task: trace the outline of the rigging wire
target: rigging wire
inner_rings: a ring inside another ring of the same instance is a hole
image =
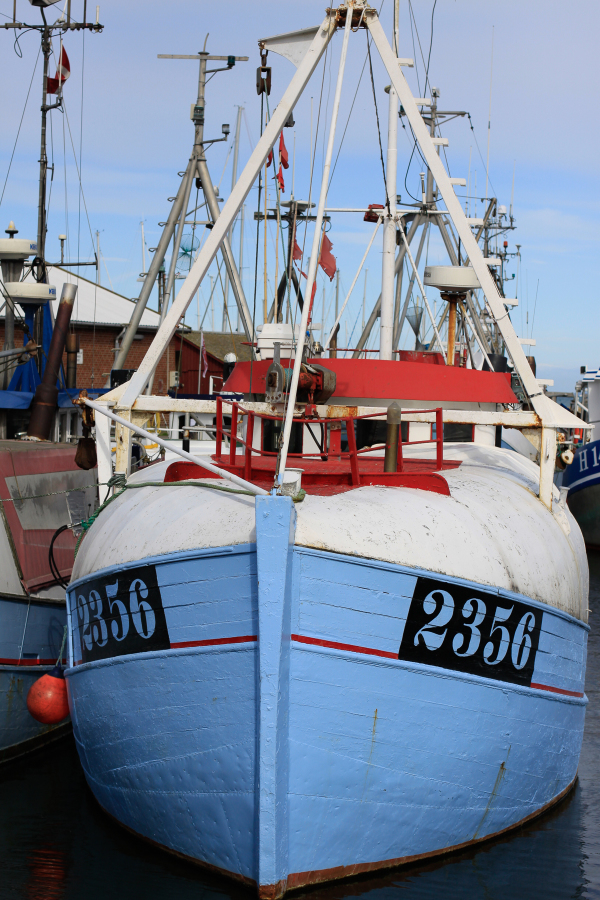
[[[489,182],[490,186],[491,186],[495,196],[497,197],[497,194],[487,171],[487,167],[482,155],[477,139],[475,131],[470,113],[467,113],[471,130],[477,147],[478,152]]]
[[[386,204],[389,216],[391,214],[390,205],[390,200],[387,188],[387,183],[381,136],[381,132],[376,95],[369,39],[367,38],[367,50],[371,83],[376,116],[378,140],[379,144],[382,173],[386,198]]]
[[[41,52],[41,47],[39,48],[36,60],[26,97],[17,133],[13,147],[5,180],[2,192],[0,196],[0,206],[1,206],[4,196],[14,157],[27,105]]]
[[[434,30],[434,16],[438,0],[434,0],[431,15],[430,42],[427,62],[425,72],[425,77],[424,92],[426,92],[429,81],[429,71],[431,58]],[[407,182],[410,168],[416,148],[424,164],[427,165],[424,159],[416,138],[413,132],[414,143],[410,158],[405,172],[404,183],[405,188],[409,196],[418,203],[421,202],[411,192],[408,187]],[[421,44],[416,21],[414,19],[414,25],[424,66],[425,64]],[[411,0],[409,0],[409,10],[413,20],[414,16]],[[417,71],[417,82],[420,89]],[[414,45],[414,37],[413,39],[413,47]]]

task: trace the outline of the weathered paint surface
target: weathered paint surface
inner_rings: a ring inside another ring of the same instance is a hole
[[[256,543],[152,557],[141,562],[155,570],[172,649],[122,655],[70,667],[68,677],[74,732],[87,779],[102,806],[130,828],[168,848],[261,886],[263,896],[275,896],[288,887],[338,876],[357,866],[378,867],[389,861],[436,852],[501,831],[541,809],[568,787],[575,777],[583,733],[586,626],[574,618],[517,592],[444,576],[448,594],[465,587],[504,610],[523,602],[537,618],[540,633],[530,687],[440,666],[397,658],[418,580],[435,572],[297,546],[288,560],[291,509],[278,509],[284,498],[266,498],[259,505]],[[85,577],[70,591],[74,659],[80,658],[82,640],[103,642],[102,628],[89,629],[75,605],[87,595]],[[95,584],[128,583],[129,570],[140,571],[139,561],[94,572]],[[107,616],[107,636],[119,616]]]
[[[534,463],[509,450],[468,444],[444,446],[445,457],[463,460],[460,468],[443,473],[451,492],[451,498],[407,488],[364,487],[333,497],[308,496],[297,508],[296,544],[409,566],[514,591],[549,604],[587,622],[588,568],[581,532],[569,510],[561,506],[557,489],[551,513],[536,498],[540,470]],[[206,488],[173,484],[127,491],[105,510],[83,541],[74,565],[74,580],[107,566],[134,561],[164,553],[167,534],[169,552],[256,542],[254,498],[219,492]],[[162,481],[169,462],[152,467],[152,481]],[[131,479],[138,482],[149,480],[148,473],[140,472]]]
[[[26,699],[29,689],[36,680],[53,667],[59,654],[66,618],[66,607],[32,600],[29,604],[27,599],[0,597],[0,620],[2,627],[0,634],[0,754],[9,748],[15,749],[20,744],[53,730],[35,721],[27,710]]]

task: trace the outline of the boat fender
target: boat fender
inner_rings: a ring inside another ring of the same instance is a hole
[[[52,725],[57,724],[66,718],[69,713],[66,684],[62,667],[58,665],[50,672],[45,674],[36,681],[29,690],[27,697],[27,708],[32,717],[42,724]]]

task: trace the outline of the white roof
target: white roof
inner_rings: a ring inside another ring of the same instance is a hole
[[[57,267],[48,267],[48,282],[56,288],[56,300],[51,301],[54,314],[56,314],[64,282],[77,284],[78,290],[72,317],[73,322],[103,325],[115,325],[122,326],[128,324],[135,306],[134,301],[85,278]],[[146,308],[141,318],[140,327],[159,328],[159,316],[157,312]],[[32,280],[30,275],[27,280]]]

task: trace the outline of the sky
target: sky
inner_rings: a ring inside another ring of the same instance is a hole
[[[598,241],[600,196],[596,163],[597,125],[592,106],[600,90],[596,44],[600,14],[597,3],[581,0],[574,6],[557,0],[486,0],[437,0],[432,23],[432,0],[400,0],[400,56],[415,58],[416,68],[403,70],[416,97],[424,95],[424,70],[431,42],[429,83],[439,88],[441,107],[471,113],[444,126],[450,175],[469,178],[472,195],[486,196],[486,161],[489,141],[488,194],[513,210],[517,228],[507,236],[510,253],[520,244],[520,266],[506,269],[518,277],[519,307],[511,314],[518,336],[535,338],[538,376],[555,380],[555,389],[572,390],[582,365],[600,365],[600,319],[593,265]],[[59,233],[68,234],[66,256],[89,261],[99,232],[102,283],[131,298],[139,294],[142,253],[140,221],[144,221],[147,253],[157,242],[193,143],[190,105],[195,101],[198,70],[195,61],[157,59],[158,53],[195,54],[205,45],[211,54],[249,56],[230,71],[217,73],[207,86],[205,137],[221,137],[221,123],[230,123],[230,140],[214,144],[207,154],[211,176],[225,199],[231,188],[232,145],[238,106],[243,106],[239,174],[260,134],[260,101],[255,88],[259,38],[320,24],[326,4],[310,0],[300,3],[178,0],[172,3],[103,1],[100,6],[101,34],[68,33],[63,40],[71,62],[71,76],[64,89],[66,115],[53,111],[48,151],[54,164],[46,255],[52,262],[60,259]],[[4,85],[0,141],[0,225],[14,218],[21,235],[35,237],[37,226],[37,192],[41,74],[37,33],[27,32],[15,43],[13,31],[0,29],[0,77]],[[334,154],[341,150],[329,190],[329,206],[359,207],[385,200],[378,137],[364,31],[352,35]],[[295,198],[308,198],[311,136],[315,145],[315,173],[323,164],[325,129],[331,110],[342,35],[338,35],[294,111],[295,126],[283,132],[293,165]],[[330,233],[341,276],[340,302],[346,294],[372,232],[359,214],[333,214]],[[355,343],[360,331],[364,295],[367,316],[380,291],[382,243],[376,238],[359,280],[347,308],[340,335]],[[254,304],[257,191],[253,189],[246,200],[243,282],[251,310]],[[407,172],[412,145],[408,132],[398,128],[398,192],[405,201],[419,191],[420,164],[414,158]],[[390,82],[373,48],[373,81],[385,151],[388,109],[384,87]],[[294,72],[291,62],[270,53],[273,86],[269,104],[272,112]],[[188,325],[212,327],[208,277],[187,314]],[[322,320],[321,297],[325,288],[326,324],[333,324],[333,286],[322,273],[319,277],[316,320]],[[272,300],[275,265],[275,230],[268,233],[268,306]],[[257,316],[263,309],[263,236],[261,227],[257,273]],[[25,0],[17,0],[17,20],[38,24],[41,14]],[[433,232],[426,251],[429,263],[446,263],[442,243]],[[393,1],[384,0],[380,17],[391,37]],[[220,328],[222,296],[217,282],[214,299],[214,324]],[[12,18],[13,0],[0,0],[0,24]],[[311,236],[300,234],[307,266]],[[50,22],[60,16],[61,2],[46,11]],[[292,186],[292,165],[285,175],[287,200]],[[72,0],[73,15],[81,17],[83,2]],[[239,252],[239,229],[233,236],[235,254]],[[270,177],[269,207],[276,201]],[[517,278],[505,290],[514,297]],[[83,191],[79,191],[77,169],[80,165]],[[180,269],[184,274],[189,260],[181,259]]]

